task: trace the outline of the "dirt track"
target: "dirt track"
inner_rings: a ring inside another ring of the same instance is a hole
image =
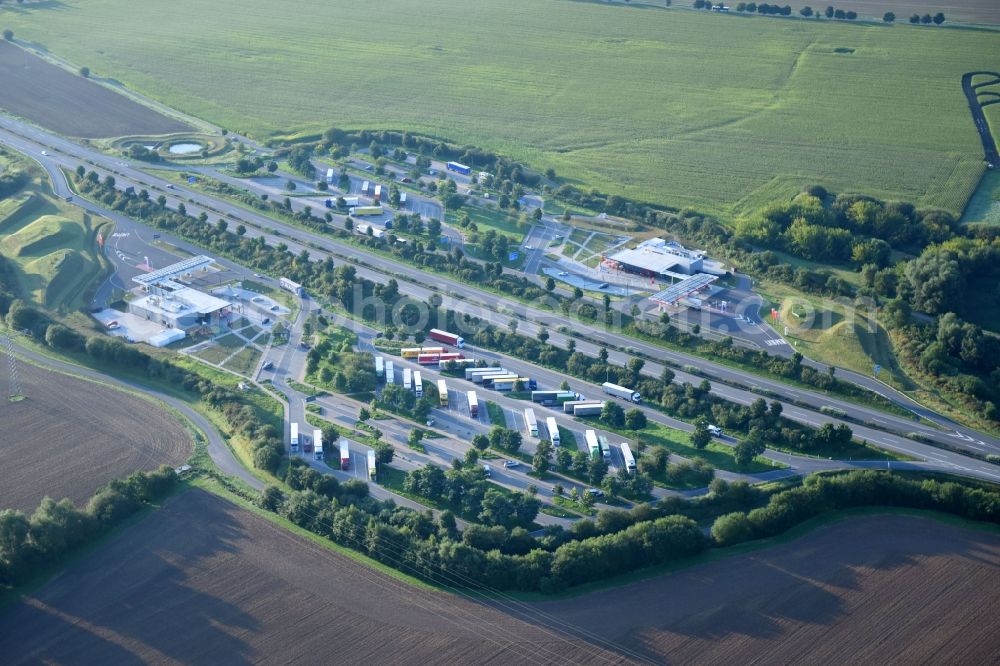
[[[0,651],[6,664],[41,662],[101,664],[164,662],[198,663],[517,664],[527,663],[606,664],[621,660],[582,641],[563,637],[474,603],[445,594],[419,590],[371,570],[205,492],[195,489],[170,501],[167,506],[121,534],[18,605],[0,616]]]
[[[675,663],[734,664],[740,663],[975,664],[1000,663],[1000,582],[1000,536],[952,527],[926,519],[904,516],[878,516],[853,519],[827,527],[792,543],[573,600],[541,604],[545,610],[648,654],[653,661]]]
[[[8,388],[8,365],[4,359],[0,370],[0,385],[4,396],[0,404],[0,508],[16,508],[30,514],[45,495],[58,499],[68,497],[78,504],[84,503],[100,485],[138,470],[154,469],[162,464],[176,465],[186,460],[192,449],[191,436],[173,415],[149,402],[105,386],[22,363],[17,364],[23,392],[29,397],[12,404],[5,399]]]
[[[51,64],[5,41],[0,41],[0,108],[62,134],[75,137],[94,138],[116,137],[130,135],[155,135],[191,131],[190,126],[162,115],[100,85]]]

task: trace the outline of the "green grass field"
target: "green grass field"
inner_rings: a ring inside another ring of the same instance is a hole
[[[552,167],[571,182],[656,203],[691,207],[726,218],[812,183],[961,211],[983,171],[982,151],[959,84],[963,72],[995,66],[1000,33],[987,29],[938,29],[752,17],[555,0],[512,0],[492,3],[386,0],[369,12],[346,0],[305,0],[290,8],[259,0],[248,0],[238,6],[189,0],[145,5],[140,13],[124,0],[69,0],[4,12],[5,27],[59,55],[196,116],[261,137],[323,130],[329,126],[406,129],[491,148],[542,169]]]
[[[81,299],[85,291],[93,286],[104,270],[95,243],[98,227],[105,223],[44,193],[38,181],[32,178],[22,189],[0,203],[0,254],[9,259],[14,266],[20,292],[23,297],[37,306],[66,312],[79,308],[84,304]],[[110,229],[104,229],[106,236]]]

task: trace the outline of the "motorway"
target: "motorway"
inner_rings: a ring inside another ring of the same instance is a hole
[[[453,298],[446,298],[444,304],[458,312],[472,314],[502,327],[515,314],[520,320],[519,332],[530,335],[544,326],[550,328],[551,344],[564,344],[570,339],[554,329],[565,322],[560,315],[518,303],[496,303],[496,299],[475,288],[439,275],[430,276],[418,269],[300,229],[191,190],[167,188],[168,183],[107,156],[12,119],[0,118],[0,140],[42,162],[54,179],[57,193],[62,194],[68,190],[56,167],[74,168],[82,160],[99,164],[114,172],[121,187],[130,182],[139,187],[160,188],[173,202],[184,201],[189,213],[197,214],[199,205],[212,215],[224,214],[275,233],[264,233],[269,243],[283,242],[293,250],[309,249],[314,256],[317,247],[356,265],[361,276],[380,281],[391,275],[400,281],[400,291],[422,301],[441,290]],[[788,399],[810,404],[811,410],[785,403],[785,416],[814,425],[828,421],[839,422],[815,411],[824,406],[840,409],[852,419],[872,423],[876,428],[848,423],[859,437],[894,450],[965,469],[968,465],[956,465],[954,455],[885,431],[912,432],[947,446],[965,448],[978,454],[1000,452],[1000,442],[993,437],[949,423],[950,431],[765,378],[652,345],[600,328],[573,322],[574,328],[613,347],[629,348],[632,353],[609,350],[609,360],[623,365],[634,354],[666,359],[673,364],[695,366],[716,378],[774,392]],[[732,401],[748,404],[760,396],[752,392],[734,388],[716,381],[712,391]],[[961,460],[990,475],[996,475],[997,467],[959,456]],[[585,354],[597,354],[600,345],[578,340],[576,349]],[[647,360],[645,369],[654,376],[659,374],[660,364]],[[701,378],[677,372],[678,381],[700,382]],[[48,156],[39,156],[42,149],[54,151]],[[250,229],[248,237],[261,232]]]

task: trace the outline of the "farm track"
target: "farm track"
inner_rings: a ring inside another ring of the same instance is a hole
[[[626,663],[621,656],[574,638],[523,621],[489,607],[451,595],[415,588],[305,539],[206,492],[193,489],[172,500],[0,616],[0,651],[8,665],[41,662],[110,663],[155,662],[206,663],[311,663],[476,664],[537,663],[588,664]]]
[[[172,414],[155,404],[107,386],[19,362],[18,373],[26,399],[12,403],[5,400],[0,403],[0,423],[2,427],[0,454],[0,508],[14,508],[31,513],[46,495],[58,500],[67,497],[79,505],[85,502],[99,486],[137,470],[150,470],[165,464],[173,466],[182,463],[192,452],[191,436]],[[7,363],[2,363],[0,382],[6,385],[8,377]]]
[[[982,109],[983,105],[978,96],[985,93],[978,93],[977,89],[981,87],[1000,83],[1000,73],[988,71],[975,71],[964,74],[962,78],[962,87],[968,101],[973,120],[982,142],[986,162],[994,168],[1000,166],[1000,158],[993,134]],[[992,81],[987,81],[976,84],[972,84],[972,79],[977,76],[990,76],[994,77]]]

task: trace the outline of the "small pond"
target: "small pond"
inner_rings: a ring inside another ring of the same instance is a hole
[[[204,147],[200,144],[196,143],[178,143],[172,145],[168,148],[168,152],[172,154],[187,154],[200,151]]]

